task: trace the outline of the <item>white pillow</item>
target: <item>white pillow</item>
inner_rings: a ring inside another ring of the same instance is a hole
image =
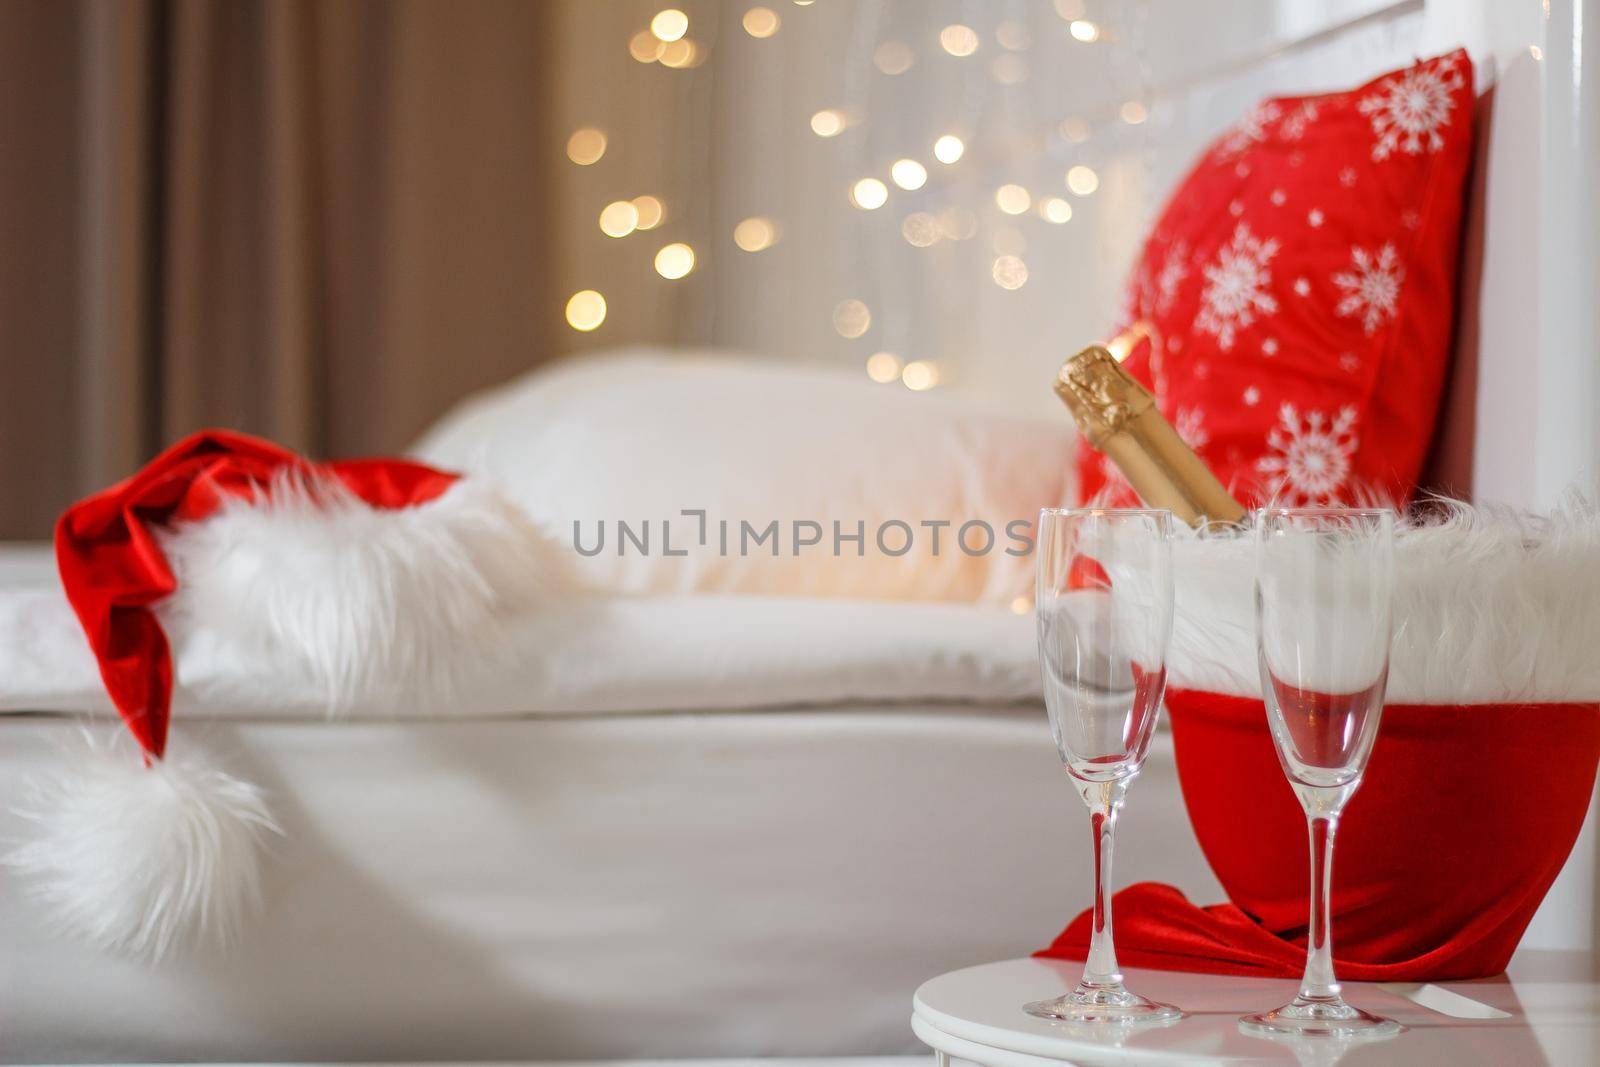
[[[1038,420],[983,413],[940,394],[918,394],[844,373],[702,352],[637,348],[561,362],[468,400],[443,418],[411,450],[426,463],[491,478],[570,551],[580,573],[592,587],[620,593],[730,593],[1011,603],[1031,591],[1033,530],[1039,508],[1069,502],[1076,435],[1070,419]]]

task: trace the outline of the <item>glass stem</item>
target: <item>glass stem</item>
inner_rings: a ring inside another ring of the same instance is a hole
[[[1310,891],[1310,921],[1308,933],[1306,966],[1299,997],[1307,1000],[1336,1001],[1340,996],[1340,986],[1335,978],[1331,941],[1330,893],[1334,838],[1339,816],[1336,812],[1329,814],[1308,814],[1311,882]]]
[[[1091,936],[1082,985],[1099,988],[1121,988],[1122,980],[1115,955],[1112,915],[1112,865],[1115,824],[1126,784],[1119,782],[1086,784],[1084,794],[1090,809],[1094,848],[1095,882]]]

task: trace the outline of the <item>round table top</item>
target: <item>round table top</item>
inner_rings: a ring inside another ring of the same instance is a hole
[[[1344,984],[1349,1002],[1400,1022],[1407,1030],[1386,1041],[1350,1042],[1310,1038],[1274,1040],[1246,1035],[1237,1028],[1238,1016],[1282,1005],[1296,993],[1295,981],[1125,969],[1127,988],[1190,1013],[1187,1018],[1166,1026],[1106,1030],[1035,1018],[1021,1011],[1025,1002],[1057,996],[1073,988],[1081,973],[1082,963],[1027,957],[953,971],[924,983],[914,995],[912,1024],[918,1037],[935,1049],[991,1067],[1057,1067],[1062,1060],[1076,1064],[1394,1064],[1457,1067],[1473,1064],[1585,1064],[1600,1061],[1600,983],[1587,953],[1520,952],[1505,977],[1433,984]]]

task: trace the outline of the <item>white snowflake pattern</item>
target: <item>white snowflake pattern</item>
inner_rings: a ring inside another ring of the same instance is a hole
[[[1151,296],[1152,283],[1150,267],[1144,256],[1140,260],[1124,291],[1122,305],[1122,322],[1130,324],[1149,317],[1152,303]]]
[[[1431,68],[1419,66],[1393,76],[1375,94],[1359,101],[1358,112],[1371,116],[1372,129],[1377,138],[1370,153],[1374,161],[1383,161],[1397,151],[1412,155],[1435,152],[1445,145],[1440,130],[1449,125],[1455,104],[1453,92],[1464,85],[1461,73],[1453,63]]]
[[[1257,461],[1257,470],[1267,479],[1269,490],[1280,503],[1290,506],[1331,502],[1345,487],[1351,471],[1352,456],[1358,444],[1356,429],[1357,415],[1355,406],[1343,406],[1332,419],[1323,411],[1308,411],[1303,417],[1292,403],[1285,402],[1280,406],[1279,423],[1267,434],[1267,443],[1272,451]]]
[[[1205,418],[1203,410],[1197,407],[1183,407],[1176,410],[1172,420],[1175,431],[1183,442],[1196,452],[1204,448],[1210,441],[1209,432],[1205,424]]]
[[[1308,100],[1303,102],[1286,117],[1280,126],[1280,132],[1286,140],[1299,140],[1303,138],[1308,127],[1317,117],[1318,109],[1315,101]]]
[[[1124,322],[1133,322],[1168,314],[1176,301],[1182,283],[1190,274],[1190,246],[1182,239],[1170,243],[1157,268],[1146,259],[1141,260],[1124,294],[1123,309]]]
[[[1282,113],[1280,106],[1274,101],[1261,101],[1249,110],[1231,129],[1218,146],[1219,159],[1231,159],[1265,139],[1267,126],[1279,118]]]
[[[1157,312],[1164,315],[1170,311],[1177,297],[1180,286],[1189,274],[1188,260],[1189,247],[1186,241],[1178,240],[1170,246],[1155,279],[1155,292],[1154,305]]]
[[[1241,222],[1235,229],[1231,242],[1218,250],[1216,261],[1203,269],[1206,285],[1201,296],[1201,305],[1194,321],[1194,329],[1215,335],[1222,350],[1231,350],[1239,330],[1249,327],[1260,316],[1269,316],[1277,312],[1277,301],[1269,291],[1271,276],[1268,264],[1280,249],[1277,239],[1262,240],[1252,235],[1247,223]]]
[[[1331,279],[1344,293],[1335,310],[1339,317],[1361,316],[1365,333],[1370,337],[1385,321],[1394,318],[1404,272],[1394,245],[1387,242],[1374,254],[1358,246],[1352,248],[1352,270],[1335,273]]]

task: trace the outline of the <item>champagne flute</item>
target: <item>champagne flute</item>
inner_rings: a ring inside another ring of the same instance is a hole
[[[1299,993],[1287,1006],[1242,1018],[1239,1025],[1248,1033],[1385,1037],[1399,1032],[1399,1025],[1345,1003],[1334,975],[1330,915],[1331,869],[1335,831],[1343,808],[1359,786],[1378,731],[1389,667],[1394,583],[1393,513],[1380,509],[1322,508],[1267,508],[1256,512],[1256,609],[1258,660],[1269,725],[1280,763],[1309,820],[1311,878],[1307,962]]]
[[[1096,875],[1091,942],[1082,978],[1073,992],[1052,1000],[1029,1003],[1023,1009],[1036,1016],[1088,1024],[1164,1022],[1182,1018],[1183,1012],[1126,990],[1116,962],[1111,915],[1113,830],[1128,787],[1142,766],[1159,713],[1165,682],[1165,661],[1172,628],[1171,511],[1134,509],[1047,509],[1042,511],[1038,533],[1036,594],[1037,628],[1045,700],[1057,748],[1071,779],[1090,812]]]

